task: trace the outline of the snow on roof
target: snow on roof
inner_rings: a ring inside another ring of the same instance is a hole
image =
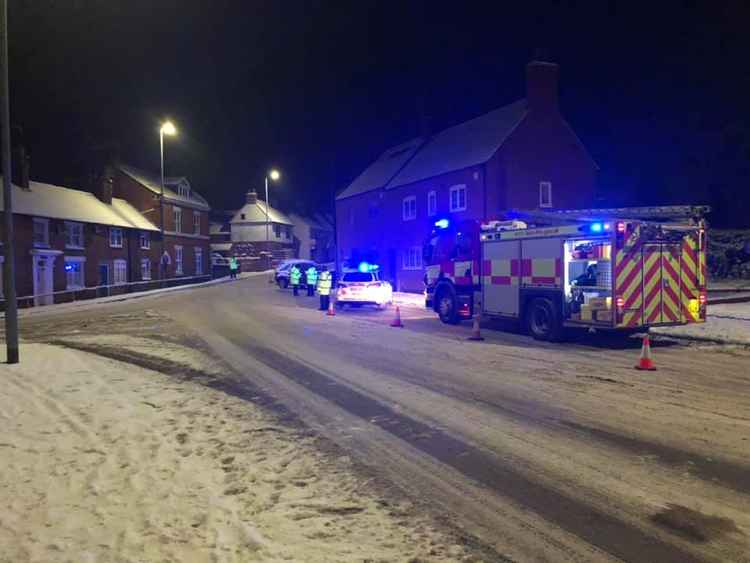
[[[105,204],[91,193],[44,183],[31,181],[29,189],[23,189],[13,184],[13,212],[17,214],[98,224],[153,231],[158,231],[158,228],[124,200],[114,197],[111,205]],[[2,193],[0,193],[0,208],[4,208]]]
[[[189,187],[189,183],[185,177],[170,177],[165,179],[164,193],[165,199],[177,203],[205,210],[209,210],[209,206],[205,199],[190,187],[188,196],[181,195],[171,187],[185,184]],[[134,180],[153,192],[159,194],[161,191],[160,180],[143,171],[129,165],[119,165],[118,168]]]
[[[345,190],[338,194],[337,199],[342,199],[380,188],[385,187],[390,181],[409,161],[424,143],[424,139],[420,137],[390,148],[384,152],[353,181]]]
[[[321,213],[317,213],[310,216],[306,216],[290,212],[289,217],[293,222],[296,225],[303,223],[312,228],[315,228],[321,230],[333,230],[332,221],[323,214]]]
[[[255,204],[247,203],[235,213],[230,222],[233,223],[266,223],[266,206],[265,202],[261,200],[257,200]],[[288,225],[293,225],[293,222],[284,214],[270,205],[268,208],[268,221],[272,223],[276,223]],[[241,218],[244,213],[245,219]]]
[[[224,222],[215,222],[211,221],[209,225],[209,234],[228,234],[230,231],[226,223]]]
[[[510,134],[527,114],[527,104],[524,98],[513,103],[494,110],[483,115],[444,130],[429,140],[407,164],[388,184],[387,188],[392,188],[482,163],[487,162],[503,144]]]

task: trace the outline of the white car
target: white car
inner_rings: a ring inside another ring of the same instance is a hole
[[[337,306],[349,305],[360,306],[365,304],[374,305],[382,309],[392,303],[393,292],[391,284],[386,281],[380,280],[377,272],[348,271],[343,274],[337,285],[336,298]]]

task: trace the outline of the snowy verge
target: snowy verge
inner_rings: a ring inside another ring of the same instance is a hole
[[[685,326],[656,328],[650,329],[652,333],[668,336],[727,344],[750,345],[750,303],[733,303],[729,304],[709,305],[707,321],[705,323],[684,325]]]
[[[6,430],[0,437],[3,464],[0,479],[5,507],[0,528],[0,561],[300,561],[323,562],[353,561],[462,560],[447,553],[448,537],[411,508],[409,501],[390,502],[377,497],[367,480],[355,474],[348,456],[335,457],[318,449],[318,438],[306,431],[283,425],[258,406],[189,381],[71,349],[32,343],[21,347],[22,363],[4,368],[4,391],[0,396],[0,417]],[[110,342],[144,348],[144,342]],[[200,361],[190,355],[191,368],[200,367]]]
[[[20,318],[68,311],[72,309],[79,310],[104,304],[160,295],[167,293],[197,289],[236,281],[227,276],[199,283],[174,286],[118,295],[43,306],[18,309]],[[273,270],[256,272],[249,272],[237,274],[239,279],[258,277],[272,274]],[[0,318],[4,318],[5,314],[0,312]]]
[[[420,308],[425,309],[425,298],[423,293],[417,293],[394,292],[393,295],[393,304],[401,307]]]

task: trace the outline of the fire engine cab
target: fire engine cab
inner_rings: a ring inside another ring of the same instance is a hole
[[[708,207],[675,206],[670,207],[575,210],[515,213],[516,219],[484,222],[466,221],[453,224],[447,219],[438,220],[424,248],[426,306],[435,310],[444,323],[455,323],[475,315],[518,320],[534,338],[544,340],[559,340],[565,327],[572,327],[633,332],[646,330],[651,326],[675,325],[704,322],[706,317],[706,235],[703,217]]]

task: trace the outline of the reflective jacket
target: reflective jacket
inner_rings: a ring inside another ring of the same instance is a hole
[[[239,264],[236,258],[232,257],[229,261],[229,266],[231,270],[235,270],[238,269]]]
[[[296,265],[291,268],[290,273],[290,281],[291,285],[299,285],[301,277],[301,271]]]
[[[318,290],[319,294],[325,296],[330,295],[332,284],[331,272],[324,271],[320,273],[318,281]]]
[[[308,285],[316,285],[318,277],[318,271],[313,265],[306,270],[306,281]]]

